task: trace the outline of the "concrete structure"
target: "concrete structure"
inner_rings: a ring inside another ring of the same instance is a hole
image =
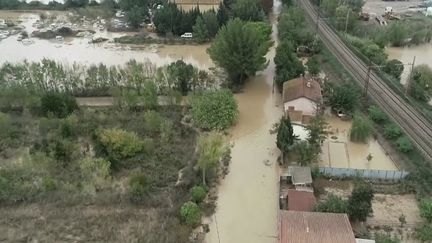
[[[356,243],[355,237],[353,232],[347,214],[320,213],[312,212],[307,212],[285,211],[281,210],[279,220],[279,243],[310,243],[314,242],[325,243]]]
[[[304,77],[299,78],[295,79],[284,82],[283,87],[282,101],[284,106],[284,111],[285,115],[289,116],[292,121],[301,123],[308,124],[310,119],[314,115],[318,105],[322,103],[322,97],[321,88],[320,84],[316,81],[312,79],[308,79]]]

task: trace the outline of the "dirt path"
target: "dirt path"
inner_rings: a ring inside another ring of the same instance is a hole
[[[276,160],[279,154],[275,144],[275,135],[271,135],[269,131],[275,122],[279,120],[282,114],[279,94],[272,92],[272,85],[275,68],[273,61],[275,52],[274,47],[268,54],[267,58],[270,62],[266,70],[247,83],[244,94],[235,95],[239,103],[240,115],[238,123],[231,131],[232,139],[234,146],[232,150],[232,160],[229,173],[221,183],[219,190],[216,213],[209,219],[210,231],[206,236],[206,243],[236,243],[240,242],[257,243],[277,242],[278,189],[277,168]],[[266,160],[271,161],[271,166],[264,165]],[[275,30],[276,24],[273,20],[274,38],[276,34]],[[278,9],[279,3],[273,8]]]

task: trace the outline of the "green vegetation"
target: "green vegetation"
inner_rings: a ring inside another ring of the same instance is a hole
[[[428,199],[422,199],[422,201],[420,203],[420,213],[421,217],[423,217],[428,223],[432,223],[432,201],[429,197]]]
[[[400,81],[401,75],[404,69],[404,66],[402,62],[396,59],[392,59],[386,63],[383,69],[383,71],[387,73],[395,78]]]
[[[191,226],[195,226],[199,224],[201,220],[201,210],[197,204],[193,202],[187,202],[183,204],[180,210],[180,214],[182,218],[186,224]]]
[[[260,21],[264,20],[265,14],[260,0],[235,0],[237,1],[233,1],[232,10],[233,16],[234,18],[238,18],[244,21]]]
[[[149,185],[148,180],[144,174],[138,174],[140,175],[136,175],[131,178],[129,183],[130,197],[131,201],[136,203],[141,202],[145,199],[149,191]]]
[[[59,118],[64,118],[70,114],[74,111],[78,109],[78,105],[74,97],[70,96],[66,94],[63,94],[51,92],[50,93],[44,94],[41,98],[41,110],[45,116],[52,114],[53,115]]]
[[[275,81],[278,86],[280,91],[282,92],[283,83],[290,80],[298,77],[304,73],[305,69],[303,65],[296,55],[293,47],[291,43],[285,40],[281,42],[278,46],[276,50],[276,54],[274,60],[276,67],[276,72]]]
[[[393,123],[391,123],[386,125],[385,124],[384,131],[384,135],[387,139],[394,140],[398,138],[403,134],[402,131],[398,125]]]
[[[205,198],[207,193],[204,187],[200,186],[194,186],[191,190],[191,196],[193,201],[198,204],[202,202]]]
[[[326,200],[319,202],[315,207],[315,211],[318,212],[337,213],[348,213],[348,201],[342,199],[341,197],[337,196],[331,194],[331,195],[328,196]]]
[[[377,106],[375,105],[373,105],[369,107],[368,111],[370,119],[376,123],[380,124],[388,120],[388,118],[386,114]]]
[[[417,229],[416,234],[417,239],[418,239],[423,242],[428,242],[432,241],[432,224],[428,223],[430,224],[425,224],[419,228]]]
[[[350,83],[345,83],[341,85],[337,85],[330,83],[323,88],[325,89],[324,96],[325,103],[331,107],[335,111],[339,111],[347,115],[352,115],[358,106],[359,104],[359,91],[357,87]]]
[[[297,139],[293,132],[293,129],[289,116],[284,116],[280,121],[277,132],[277,138],[276,143],[277,147],[281,150],[281,152],[285,154],[289,152],[291,150],[294,143]]]
[[[351,220],[364,222],[369,215],[373,212],[372,207],[372,200],[374,196],[372,186],[365,182],[361,181],[356,183],[352,192],[348,200],[348,214]]]
[[[212,132],[207,135],[203,135],[199,137],[197,147],[198,161],[197,163],[202,172],[202,179],[203,185],[206,185],[207,178],[209,174],[214,175],[218,167],[219,162],[222,157],[226,151],[223,140],[223,136],[221,134]]]
[[[245,80],[249,77],[255,75],[256,72],[265,68],[267,64],[265,56],[268,50],[271,45],[270,41],[262,42],[262,34],[257,29],[243,21],[235,19],[230,21],[220,29],[214,41],[208,51],[211,58],[215,63],[226,71],[232,84],[229,86],[237,86],[242,85]]]
[[[396,142],[397,147],[399,151],[403,153],[407,153],[413,150],[413,146],[409,138],[405,136],[401,136],[403,137],[398,138]]]
[[[228,128],[236,122],[238,114],[238,109],[237,104],[231,91],[227,90],[220,90],[218,91],[208,91],[198,94],[192,98],[191,105],[192,118],[195,124],[199,127],[206,130],[222,130]]]
[[[354,142],[361,142],[366,143],[372,132],[372,126],[368,118],[365,117],[359,113],[355,113],[352,125],[350,132],[350,140]]]
[[[392,238],[391,236],[384,234],[380,233],[376,233],[375,236],[375,242],[378,243],[398,243],[402,242],[400,240],[396,238]]]
[[[411,77],[412,75],[412,80],[409,87],[409,92],[412,97],[422,102],[428,102],[432,94],[432,70],[429,66],[425,65],[417,65],[412,72]]]

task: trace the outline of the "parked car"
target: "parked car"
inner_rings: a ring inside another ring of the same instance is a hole
[[[192,38],[193,37],[192,33],[188,32],[184,33],[182,36],[181,34],[181,38]]]

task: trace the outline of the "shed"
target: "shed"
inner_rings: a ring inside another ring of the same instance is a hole
[[[312,212],[307,212],[287,211],[281,210],[279,220],[279,243],[309,243],[313,242],[326,243],[356,243],[355,237],[350,224],[347,214],[322,213]]]
[[[301,191],[289,189],[287,194],[287,198],[288,210],[297,211],[304,211],[309,212],[313,211],[314,208],[316,203],[316,199],[313,193],[314,192],[306,191]]]
[[[291,177],[291,181],[293,185],[298,186],[308,186],[312,184],[312,180],[311,171],[310,167],[293,166],[289,166],[288,169],[289,172],[290,170]]]

